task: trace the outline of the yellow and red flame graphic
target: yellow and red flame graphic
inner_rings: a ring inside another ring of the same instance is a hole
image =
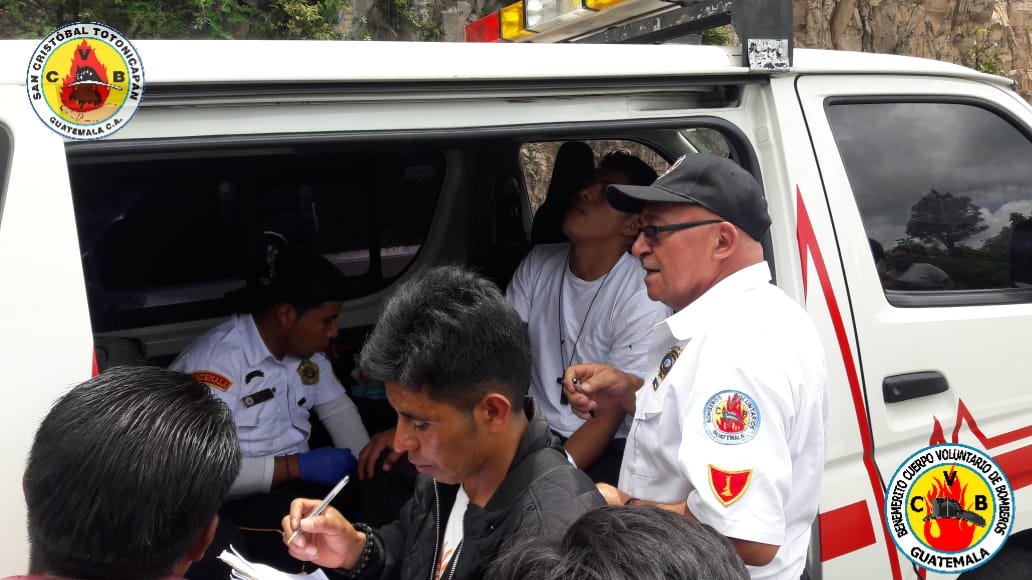
[[[971,545],[977,526],[973,523],[964,520],[953,518],[942,518],[924,521],[923,534],[926,541],[933,549],[950,552],[966,549]],[[967,485],[962,484],[958,474],[949,485],[935,476],[932,488],[925,494],[926,506],[933,506],[936,498],[944,498],[956,500],[963,508],[969,510],[973,508],[973,502],[967,502],[965,497]],[[955,468],[951,468],[950,474],[956,474]]]
[[[71,110],[78,112],[88,112],[102,107],[107,100],[110,92],[107,70],[106,66],[98,59],[94,48],[87,40],[83,40],[73,51],[73,58],[68,73],[64,78],[60,96],[62,104]]]
[[[722,469],[709,463],[708,468],[711,489],[718,500],[726,507],[741,499],[751,482],[752,470],[731,471]]]
[[[925,517],[935,514],[936,500],[946,501],[962,510],[976,513],[987,520],[992,518],[992,491],[981,476],[965,465],[953,465],[935,470],[929,470],[915,481],[912,498],[918,498],[918,504],[924,509],[919,512],[911,511],[909,515],[912,530],[928,547],[941,552],[958,552],[967,549],[981,541],[989,529],[962,517]],[[982,505],[977,505],[976,496],[982,496]]]
[[[750,419],[748,411],[744,406],[742,395],[735,393],[728,396],[723,405],[717,408],[718,417],[716,419],[716,426],[722,431],[731,433],[743,431]]]

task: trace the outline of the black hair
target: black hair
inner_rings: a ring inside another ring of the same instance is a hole
[[[655,170],[641,159],[625,151],[619,150],[608,153],[602,157],[598,168],[619,172],[627,176],[630,185],[639,186],[649,186],[658,178]]]
[[[456,266],[443,266],[420,273],[404,283],[387,303],[374,329],[367,339],[359,357],[359,366],[367,375],[380,380],[400,383],[415,392],[425,390],[432,400],[448,403],[460,411],[469,411],[490,391],[503,392],[511,402],[513,413],[522,411],[531,376],[531,346],[526,326],[493,283],[468,269]]]
[[[869,238],[870,248],[875,261],[882,260],[885,258],[885,252],[884,248],[881,243],[876,240],[872,238]]]
[[[191,376],[155,367],[116,367],[75,387],[57,401],[41,423],[31,449],[23,484],[27,503],[31,572],[96,580],[135,578],[145,580],[165,577],[206,530],[240,470],[240,449],[233,417],[227,407]]]
[[[575,521],[560,540],[552,538],[523,536],[507,546],[489,566],[484,580],[666,580],[748,580],[749,576],[744,564],[729,541],[710,527],[673,512],[652,506],[609,506],[588,512]]]

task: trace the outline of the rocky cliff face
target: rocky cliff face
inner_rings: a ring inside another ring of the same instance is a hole
[[[959,63],[981,71],[1006,76],[1016,81],[1020,91],[1027,99],[1032,95],[1032,1],[1011,0],[795,0],[795,46],[911,55]]]

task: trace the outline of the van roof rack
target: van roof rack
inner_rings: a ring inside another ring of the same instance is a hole
[[[742,45],[743,64],[753,70],[776,71],[786,70],[791,66],[793,47],[793,0],[519,0],[466,26],[466,41],[504,41],[542,43],[572,42],[579,43],[657,44],[678,41],[716,27],[731,24]]]

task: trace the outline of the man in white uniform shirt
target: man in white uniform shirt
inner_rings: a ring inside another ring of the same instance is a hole
[[[603,157],[593,179],[577,190],[561,226],[570,243],[536,245],[522,261],[509,285],[505,296],[528,325],[535,358],[530,392],[553,430],[564,440],[564,446],[577,466],[598,482],[616,484],[629,426],[622,409],[614,408],[586,421],[572,412],[558,380],[569,365],[586,361],[602,362],[636,375],[644,374],[650,329],[669,314],[669,308],[648,298],[639,262],[627,252],[640,224],[637,214],[615,210],[605,199],[605,188],[611,184],[647,185],[655,181],[655,170],[638,158],[618,150]]]
[[[240,472],[230,491],[231,499],[220,512],[242,527],[275,528],[292,499],[299,494],[317,495],[354,470],[357,462],[354,455],[370,440],[356,408],[333,373],[332,366],[323,352],[338,334],[338,319],[347,287],[342,273],[321,255],[296,250],[282,252],[262,281],[235,293],[245,314],[238,314],[194,340],[171,365],[171,369],[190,373],[229,406],[235,420],[243,458]],[[310,412],[315,411],[331,437],[334,446],[309,450]],[[275,535],[248,533],[248,542],[275,550],[283,558],[289,558]],[[268,562],[285,562],[273,555]]]
[[[569,368],[563,385],[578,413],[618,406],[634,416],[617,488],[599,486],[610,504],[655,504],[697,519],[729,537],[754,578],[795,580],[803,576],[811,525],[815,517],[826,448],[829,415],[826,360],[816,330],[804,310],[773,284],[760,241],[771,224],[760,185],[750,174],[728,159],[707,155],[683,156],[650,187],[610,186],[606,195],[614,206],[629,212],[642,207],[643,227],[631,250],[643,263],[649,296],[670,306],[676,312],[653,331],[647,374],[643,379],[602,365],[580,365]],[[571,379],[580,379],[579,393]]]

